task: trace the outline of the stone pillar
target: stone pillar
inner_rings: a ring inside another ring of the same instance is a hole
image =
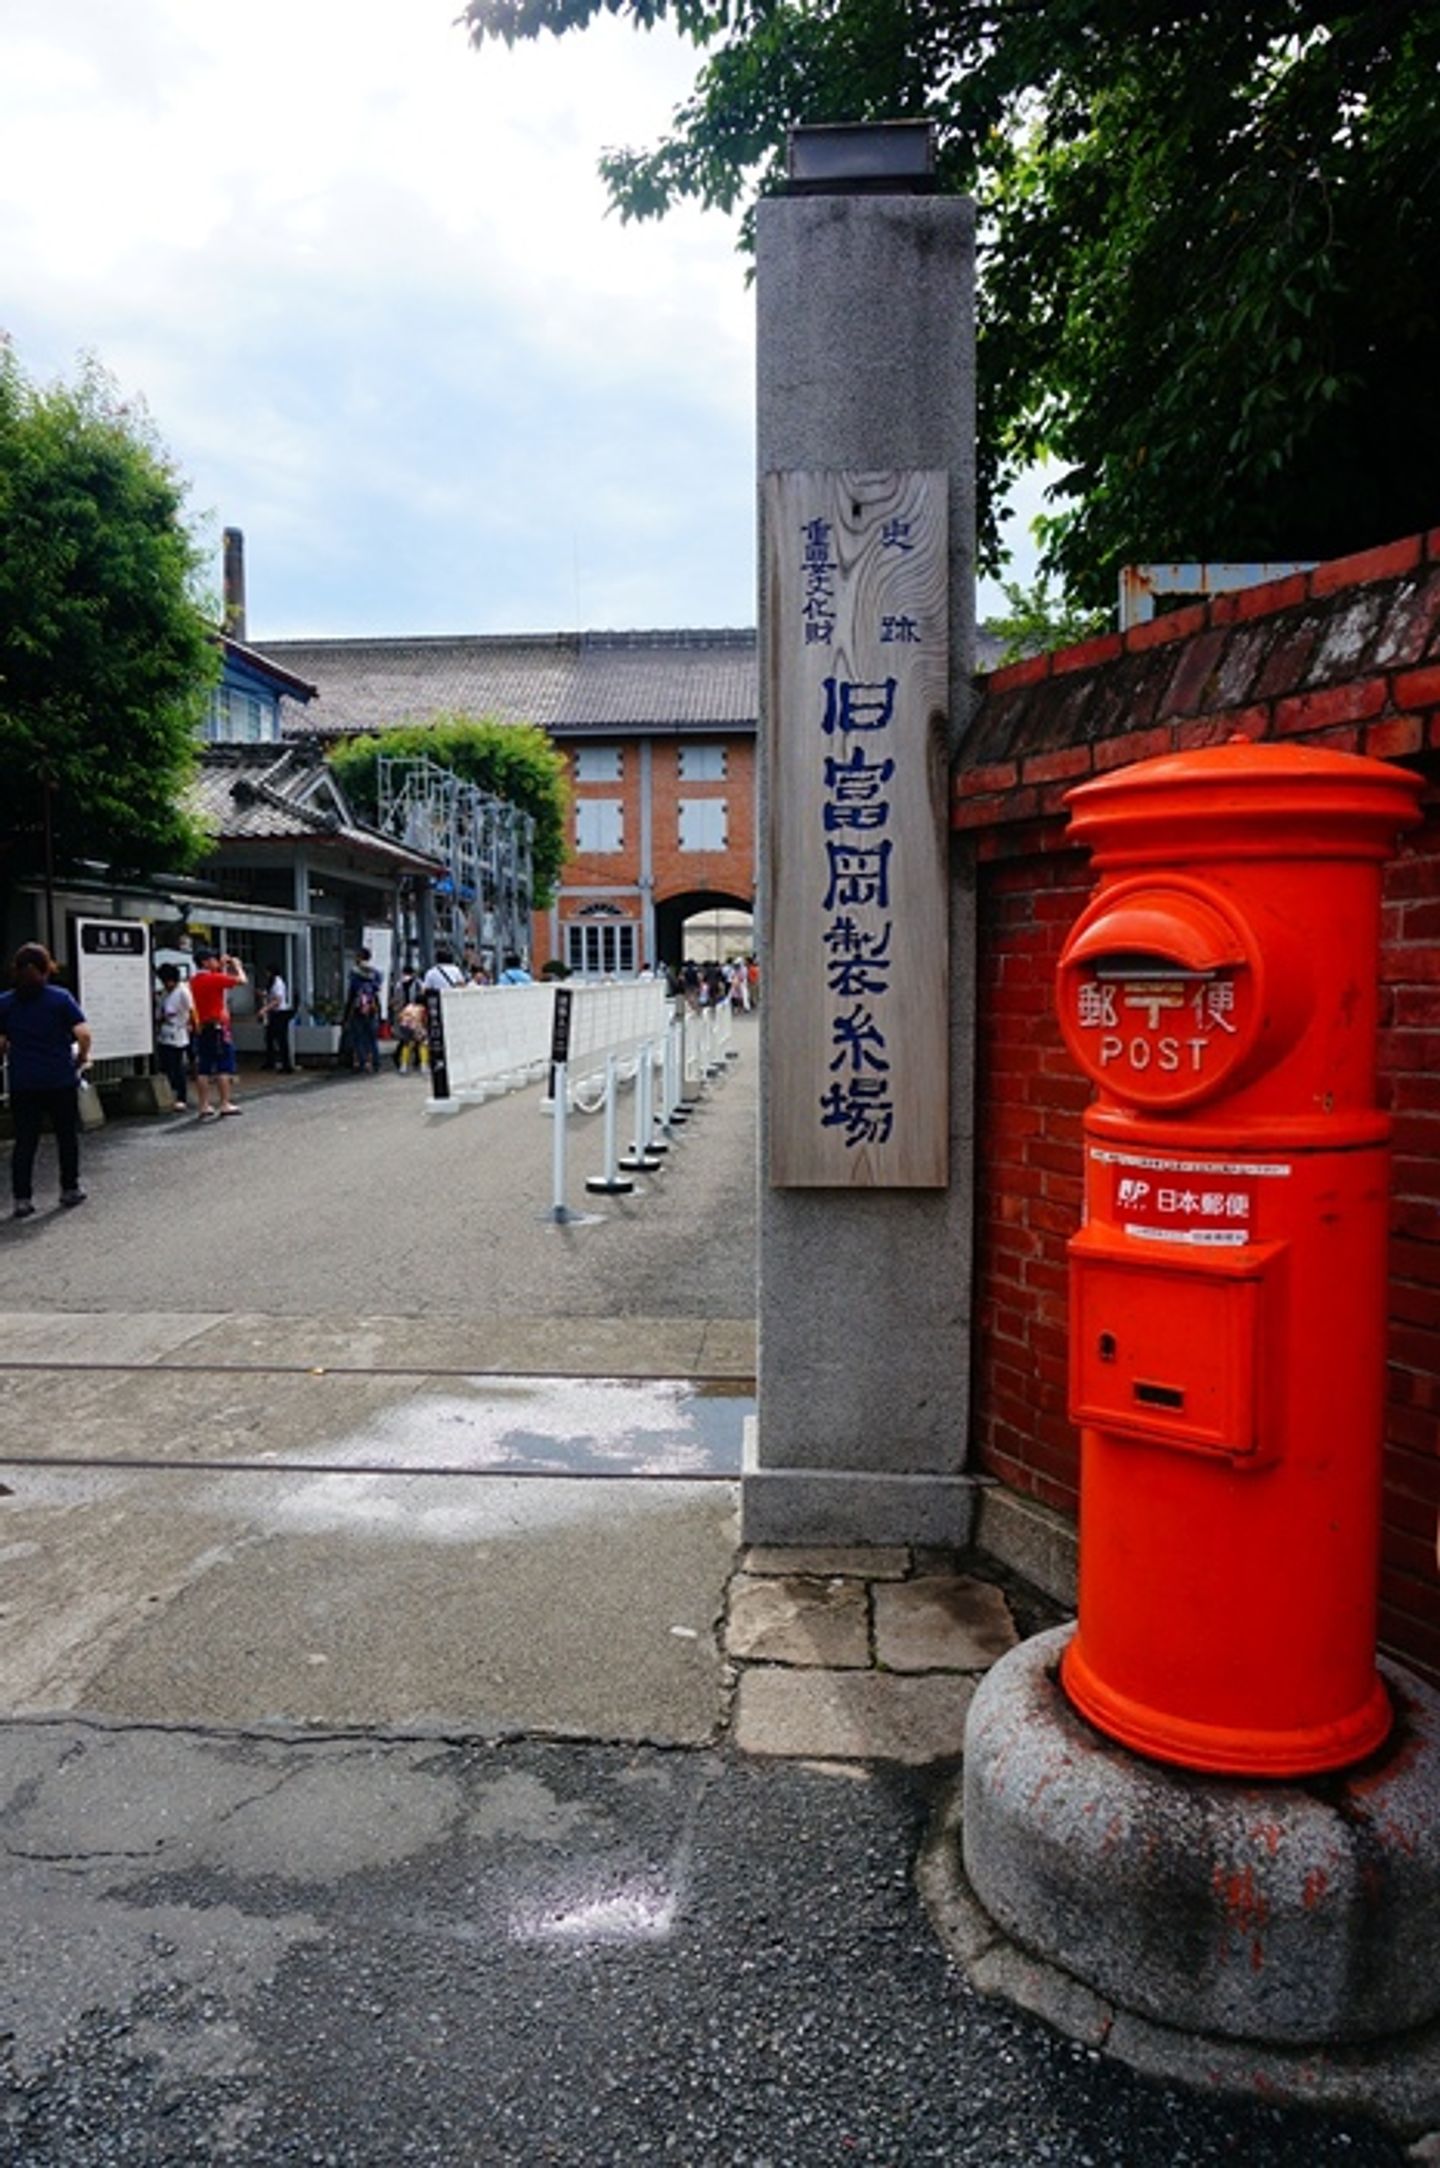
[[[969,1539],[974,1493],[963,1471],[967,1436],[972,1268],[973,895],[951,882],[949,1080],[950,1176],[945,1189],[772,1188],[766,1172],[773,1106],[767,1050],[772,1018],[761,1000],[761,1160],[758,1413],[746,1459],[742,1528],[747,1542],[959,1545]],[[963,198],[866,192],[783,196],[760,204],[757,245],[759,472],[943,470],[948,476],[951,750],[967,719],[974,646],[974,209]],[[771,776],[764,749],[778,718],[761,714],[760,851],[768,849]],[[763,590],[761,654],[767,652]]]

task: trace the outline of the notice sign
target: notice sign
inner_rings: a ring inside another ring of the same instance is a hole
[[[769,1180],[775,1187],[944,1187],[948,1179],[948,573],[947,476],[943,473],[781,472],[765,477],[766,623],[764,664],[768,810],[765,876],[766,994],[770,1064]]]
[[[1263,1181],[1288,1178],[1289,1164],[1176,1159],[1092,1149],[1092,1159],[1111,1168],[1113,1222],[1130,1238],[1203,1247],[1241,1247],[1257,1239],[1257,1201]]]
[[[149,927],[142,921],[82,919],[77,922],[77,996],[92,1032],[92,1055],[95,1060],[150,1056],[154,1042],[154,1006]]]

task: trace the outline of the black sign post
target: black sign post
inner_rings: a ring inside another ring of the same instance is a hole
[[[425,997],[427,1020],[427,1042],[432,1098],[436,1100],[449,1100],[450,1094],[441,994],[439,988],[426,988]]]
[[[569,1061],[573,999],[573,990],[558,985],[555,990],[550,1057],[549,1093],[553,1101],[556,1094],[556,1070]]]

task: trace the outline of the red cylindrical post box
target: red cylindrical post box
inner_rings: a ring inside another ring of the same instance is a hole
[[[1071,835],[1091,848],[1101,882],[1066,944],[1058,972],[1059,1017],[1068,1048],[1099,1089],[1084,1121],[1086,1223],[1071,1245],[1071,1415],[1082,1427],[1079,1626],[1061,1664],[1065,1691],[1093,1723],[1137,1752],[1199,1770],[1284,1777],[1345,1766],[1383,1742],[1391,1716],[1375,1663],[1389,1121],[1375,1104],[1380,865],[1418,814],[1419,779],[1388,765],[1330,751],[1240,743],[1144,762],[1071,792]]]

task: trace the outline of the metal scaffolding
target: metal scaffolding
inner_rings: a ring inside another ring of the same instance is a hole
[[[427,757],[381,757],[378,762],[378,828],[398,841],[442,860],[447,871],[432,883],[433,937],[449,943],[458,957],[470,948],[491,968],[510,950],[523,954],[528,950],[535,820],[520,808],[493,796]],[[417,960],[425,930],[412,924],[403,929],[408,961]]]

